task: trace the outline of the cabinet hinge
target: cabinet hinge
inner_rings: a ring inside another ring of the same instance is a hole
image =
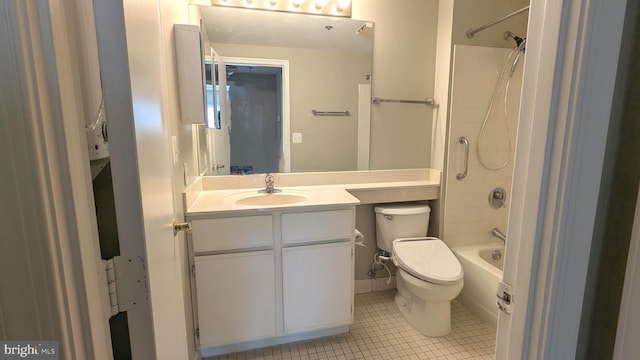
[[[196,337],[198,341],[200,338],[200,329],[198,328],[196,328]]]
[[[497,299],[496,300],[498,309],[506,313],[507,314],[511,314],[512,310],[513,296],[513,290],[511,286],[501,281],[498,285],[497,296],[496,294]]]
[[[194,276],[195,278],[196,272],[196,268],[194,263],[192,266],[191,264],[191,270],[192,276]]]
[[[351,314],[353,314],[353,305],[351,305],[350,310]]]
[[[105,268],[111,316],[115,315],[121,312],[131,310],[143,301],[148,301],[148,297],[146,277],[144,262],[140,257],[128,258],[124,258],[120,256],[102,261]]]

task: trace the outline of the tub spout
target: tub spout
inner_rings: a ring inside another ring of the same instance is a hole
[[[493,228],[491,231],[492,236],[493,236],[500,239],[501,240],[506,244],[507,239],[505,234],[500,230],[497,228]]]

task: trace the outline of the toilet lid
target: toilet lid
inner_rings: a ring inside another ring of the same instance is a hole
[[[463,276],[463,271],[459,262],[455,256],[442,240],[430,237],[426,238],[421,238],[396,239],[393,243],[393,255],[399,267],[410,274],[422,280],[439,284],[448,284],[458,282]]]

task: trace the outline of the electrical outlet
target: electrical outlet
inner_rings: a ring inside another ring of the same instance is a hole
[[[302,143],[302,133],[292,133],[292,142],[295,143]]]

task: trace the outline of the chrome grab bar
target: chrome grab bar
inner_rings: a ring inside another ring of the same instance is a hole
[[[469,147],[469,140],[464,137],[460,137],[459,139],[459,143],[464,145],[465,149],[464,162],[464,168],[463,172],[456,175],[456,180],[460,180],[464,179],[467,175],[468,169]]]

